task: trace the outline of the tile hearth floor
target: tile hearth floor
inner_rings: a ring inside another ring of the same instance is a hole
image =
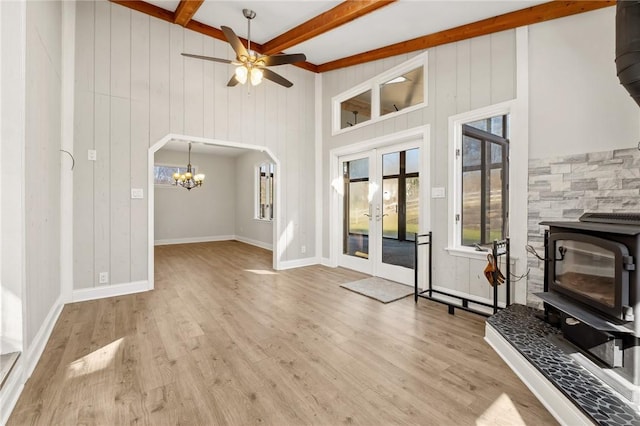
[[[553,343],[549,336],[558,336],[562,332],[536,317],[541,311],[521,305],[512,305],[487,319],[488,323],[498,332],[552,383],[589,417],[596,423],[602,425],[631,426],[640,424],[640,414],[632,406],[625,402],[607,385],[602,382]]]

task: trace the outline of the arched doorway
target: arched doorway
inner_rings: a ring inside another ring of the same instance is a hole
[[[279,245],[279,237],[281,233],[281,223],[280,216],[277,212],[281,205],[281,195],[282,180],[280,177],[280,162],[272,152],[266,147],[255,145],[193,136],[173,134],[168,134],[150,147],[148,153],[148,195],[147,199],[148,205],[148,279],[150,288],[154,288],[154,256],[155,234],[155,193],[154,172],[155,156],[158,151],[170,142],[180,142],[185,144],[185,154],[188,150],[188,142],[257,151],[263,152],[272,160],[275,167],[275,173],[278,177],[275,181],[275,194],[274,201],[276,214],[274,214],[273,223],[273,269],[277,270],[280,269],[281,256],[281,248]]]

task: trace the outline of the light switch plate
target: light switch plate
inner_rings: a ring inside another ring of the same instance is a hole
[[[95,150],[88,150],[88,160],[91,161],[96,161],[97,159],[97,151]]]
[[[443,187],[433,187],[431,191],[432,198],[436,199],[437,198],[444,198],[446,197],[445,188]]]
[[[143,199],[144,197],[143,189],[141,188],[132,188],[131,191],[131,198],[134,199]]]

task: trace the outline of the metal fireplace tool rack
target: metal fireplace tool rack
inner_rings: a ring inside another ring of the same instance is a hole
[[[432,280],[432,232],[425,234],[416,234],[414,253],[415,259],[414,266],[414,299],[417,304],[419,296],[448,306],[448,313],[453,315],[456,308],[484,316],[490,316],[491,313],[470,307],[469,304],[475,305],[479,305],[492,308],[494,315],[498,310],[503,308],[498,306],[498,288],[499,284],[498,279],[499,275],[497,266],[492,272],[493,286],[493,303],[491,304],[466,298],[462,296],[451,294],[444,291],[433,289]],[[497,265],[499,256],[505,256],[506,265],[504,282],[506,289],[506,306],[511,305],[510,254],[510,242],[508,237],[506,239],[494,241],[490,252],[485,253],[492,254],[496,267]],[[428,245],[428,289],[419,292],[418,283],[418,261],[419,247],[423,245]],[[450,298],[459,299],[459,304],[432,297],[435,293]]]

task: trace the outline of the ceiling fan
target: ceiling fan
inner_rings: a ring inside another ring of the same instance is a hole
[[[264,77],[265,78],[285,87],[291,87],[293,83],[267,67],[294,63],[307,60],[305,54],[287,54],[261,55],[251,50],[250,29],[251,20],[257,15],[254,11],[249,9],[243,9],[243,13],[248,23],[247,49],[245,48],[241,41],[231,28],[222,25],[221,29],[229,43],[236,53],[236,61],[187,53],[182,53],[183,56],[212,61],[236,65],[237,67],[234,74],[226,85],[229,87],[235,86],[239,83],[244,84],[249,80],[251,85],[255,86],[261,83]]]

